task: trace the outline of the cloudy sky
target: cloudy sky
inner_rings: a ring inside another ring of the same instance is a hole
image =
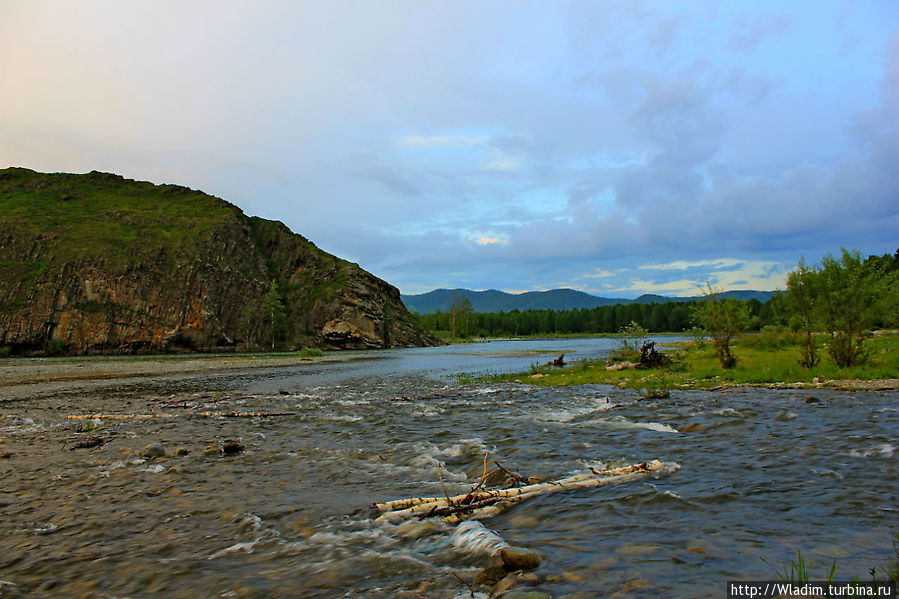
[[[249,214],[282,221],[326,250],[355,262],[410,294],[443,287],[520,291],[570,287],[605,296],[634,297],[645,292],[693,296],[700,281],[726,289],[775,289],[802,255],[811,263],[846,246],[866,254],[893,252],[899,245],[899,8],[895,0],[727,1],[450,1],[405,0],[184,1],[0,0],[0,166],[22,166],[41,171],[110,171],[135,179],[184,184],[230,200]]]

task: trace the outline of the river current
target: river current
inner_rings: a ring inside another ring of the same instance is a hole
[[[800,552],[820,579],[836,558],[837,578],[868,577],[871,566],[882,572],[895,553],[891,542],[899,529],[899,482],[896,448],[899,443],[899,393],[742,389],[673,392],[667,399],[641,399],[637,392],[599,385],[546,388],[514,383],[462,385],[449,375],[456,372],[523,370],[563,352],[570,358],[604,356],[617,342],[608,339],[503,341],[463,346],[370,352],[348,362],[111,382],[0,403],[0,464],[0,597],[255,597],[468,598],[472,592],[456,576],[469,580],[488,562],[481,536],[431,518],[395,524],[375,522],[369,509],[373,502],[442,493],[438,470],[450,494],[468,492],[482,477],[484,458],[525,475],[551,480],[596,468],[660,459],[670,466],[664,473],[632,482],[533,497],[481,523],[506,542],[538,551],[542,557],[536,587],[556,597],[724,597],[726,580],[771,579]],[[142,458],[142,449],[161,443],[165,457]],[[230,456],[217,452],[226,440],[244,448]],[[75,447],[98,438],[104,442],[96,447]]]

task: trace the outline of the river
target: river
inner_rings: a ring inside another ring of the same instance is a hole
[[[455,575],[470,579],[488,560],[473,537],[455,526],[429,519],[393,524],[374,522],[368,508],[374,501],[441,494],[438,467],[450,493],[464,493],[480,480],[485,454],[512,471],[549,480],[594,468],[660,459],[671,467],[664,473],[633,482],[535,497],[481,523],[508,543],[536,550],[543,557],[536,587],[556,597],[724,597],[726,580],[771,579],[801,551],[818,579],[836,558],[837,578],[868,577],[871,566],[882,572],[893,556],[893,535],[899,531],[898,392],[790,391],[749,388],[715,391],[673,391],[668,399],[644,400],[635,391],[597,385],[545,388],[513,383],[462,385],[449,375],[459,372],[524,370],[564,352],[567,358],[604,356],[618,342],[608,339],[506,341],[460,346],[367,352],[345,362],[83,384],[0,404],[0,465],[0,597],[256,597],[467,598],[472,593]],[[229,439],[245,448],[234,455],[207,454]],[[152,443],[163,444],[166,457],[145,460],[140,451]],[[90,414],[154,416],[137,418],[70,419]],[[72,449],[76,444],[99,437],[106,441],[97,447]],[[228,417],[231,413],[281,414],[276,416]]]

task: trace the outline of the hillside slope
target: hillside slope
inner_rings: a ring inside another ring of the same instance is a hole
[[[37,351],[50,343],[71,353],[112,353],[178,351],[205,351],[275,346],[356,349],[438,344],[439,340],[423,329],[404,307],[397,289],[355,265],[322,251],[281,223],[246,216],[239,208],[220,199],[184,187],[139,182],[96,171],[83,175],[38,173],[22,168],[0,169],[0,344],[19,352]]]

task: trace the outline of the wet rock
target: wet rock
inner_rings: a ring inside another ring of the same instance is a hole
[[[630,543],[617,548],[616,553],[621,556],[641,556],[655,553],[661,550],[661,545],[644,543]]]
[[[508,572],[504,566],[500,565],[492,565],[486,567],[477,574],[474,579],[474,584],[488,586],[493,586],[508,576]]]
[[[500,550],[500,556],[506,568],[511,571],[520,570],[529,570],[536,569],[541,564],[541,556],[536,552],[527,548],[508,546]]]
[[[183,447],[180,447],[175,450],[175,455],[178,456],[185,456],[189,455],[189,451],[188,449]]]
[[[92,448],[97,447],[102,445],[107,441],[102,437],[92,437],[87,439],[81,440],[75,443],[70,449],[71,450],[86,448]]]
[[[537,590],[513,590],[502,595],[502,599],[552,599],[552,597],[549,593]]]
[[[693,423],[679,429],[681,433],[699,432],[706,428],[701,424]]]
[[[808,404],[819,403],[822,401],[820,399],[814,396],[807,396],[804,401]]]
[[[638,590],[643,589],[650,589],[655,588],[653,584],[641,578],[633,578],[635,579],[630,579],[625,582],[621,590],[627,593]]]
[[[222,451],[221,447],[213,445],[207,445],[204,450],[204,455],[210,456],[215,455],[221,455]]]
[[[164,447],[161,443],[152,443],[143,448],[143,449],[140,453],[141,457],[149,459],[154,459],[164,457],[166,454]]]
[[[488,474],[484,481],[484,486],[488,488],[502,486],[508,482],[510,478],[507,473],[499,469],[495,469]]]
[[[509,574],[496,583],[491,590],[490,597],[505,597],[509,596],[509,591],[517,587],[538,585],[541,579],[535,574],[530,572],[515,572],[517,573]]]
[[[223,444],[222,448],[222,452],[226,455],[234,455],[242,452],[245,448],[243,445],[236,441],[232,440],[226,440]]]

